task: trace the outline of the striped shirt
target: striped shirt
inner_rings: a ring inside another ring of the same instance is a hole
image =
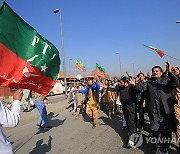
[[[18,123],[20,119],[20,101],[18,100],[14,100],[16,101],[13,101],[11,108],[11,110],[7,109],[9,108],[4,107],[2,103],[0,101],[0,154],[12,154],[12,148],[10,143],[7,138],[2,131],[2,127],[15,127]]]

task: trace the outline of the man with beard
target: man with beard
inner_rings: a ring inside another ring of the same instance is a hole
[[[91,79],[89,79],[87,86],[84,90],[75,90],[78,91],[80,93],[87,94],[88,99],[86,109],[86,113],[91,119],[92,117],[93,127],[91,128],[95,128],[97,126],[98,120],[98,116],[99,112],[98,114],[99,104],[99,94],[100,84],[99,86],[98,82],[93,83],[93,80]]]
[[[128,135],[129,137],[134,133],[136,132],[135,113],[136,95],[136,91],[134,87],[130,84],[129,83],[129,78],[127,77],[123,77],[121,81],[121,85],[119,85],[114,88],[109,87],[105,86],[104,87],[105,89],[106,87],[108,91],[117,92],[118,92],[120,96],[120,100],[122,104],[122,110],[125,118],[126,124],[127,122]],[[129,140],[128,145],[132,147],[134,143],[131,143],[133,142]]]
[[[130,81],[131,84],[135,86],[138,90],[142,92],[146,92],[146,104],[149,117],[150,121],[152,135],[158,140],[163,142],[155,144],[157,145],[157,152],[162,153],[168,153],[167,149],[169,148],[169,144],[168,142],[171,138],[171,133],[174,128],[174,122],[173,124],[174,118],[174,110],[172,97],[171,93],[172,89],[178,86],[178,78],[172,73],[171,72],[171,66],[167,61],[166,63],[166,67],[168,74],[168,78],[163,76],[162,77],[163,72],[161,67],[159,66],[154,66],[152,69],[152,78],[146,82],[145,83],[144,85],[140,86],[136,84],[134,79]]]
[[[142,131],[144,128],[144,116],[145,110],[144,106],[145,92],[141,93],[141,92],[137,94],[137,111],[139,114],[138,125],[139,131]],[[145,76],[142,72],[138,74],[136,79],[136,83],[141,86],[142,85],[145,83]]]

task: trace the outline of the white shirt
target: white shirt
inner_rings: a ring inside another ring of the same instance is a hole
[[[11,110],[7,109],[9,108],[4,107],[2,103],[1,102],[0,100],[0,154],[12,154],[12,148],[10,143],[7,138],[2,131],[2,127],[15,127],[18,123],[20,119],[20,101],[18,100],[14,100],[16,101],[13,101],[11,108]]]

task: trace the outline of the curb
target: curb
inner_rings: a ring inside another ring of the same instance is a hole
[[[39,117],[39,113],[37,109],[36,108],[34,109],[30,112],[22,112],[21,115],[20,121],[18,125],[19,126],[25,125],[31,122],[36,121],[37,121]],[[51,104],[46,106],[47,112],[48,115],[51,112],[55,113],[55,114],[60,112],[66,109],[66,108],[68,104],[68,100],[65,100],[63,101]]]

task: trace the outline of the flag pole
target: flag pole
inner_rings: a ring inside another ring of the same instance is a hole
[[[143,44],[143,46],[144,46],[151,49],[155,51],[159,54],[159,53],[156,51],[160,49],[154,47],[148,46]],[[179,59],[173,57],[168,55],[163,52],[164,55],[166,55],[166,56],[178,61],[180,61]],[[159,56],[162,58],[163,56]],[[161,50],[161,52],[162,52],[162,51]]]
[[[167,55],[165,56],[169,57],[175,60],[180,61],[179,59],[173,57],[166,54],[163,55]]]

